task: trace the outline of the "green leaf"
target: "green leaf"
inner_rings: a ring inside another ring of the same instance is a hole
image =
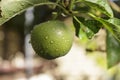
[[[98,32],[101,26],[101,23],[97,22],[99,21],[93,20],[84,20],[83,24],[89,28],[94,34]]]
[[[75,28],[76,32],[76,36],[80,38],[80,39],[84,38],[82,34],[81,34],[81,30],[83,34],[83,31],[86,35],[84,36],[87,36],[88,39],[90,39],[94,36],[94,32],[90,29],[89,28],[88,26],[84,25],[84,23],[85,19],[82,17],[73,17],[73,21]],[[81,36],[82,35],[82,38]]]
[[[2,17],[0,17],[0,25],[4,24],[5,22],[17,15],[24,11],[28,8],[34,6],[43,5],[48,3],[50,1],[48,0],[3,0],[0,2],[1,12]]]
[[[113,17],[113,12],[108,3],[107,0],[83,0],[85,4],[86,4],[92,8],[93,9],[99,10],[100,11],[106,15],[110,17]]]
[[[85,43],[89,40],[88,39],[86,32],[82,29],[84,28],[80,28],[84,26],[80,24],[83,24],[78,20],[84,20],[84,18],[80,17],[73,17],[73,23],[75,28],[76,36],[79,37],[80,41],[82,44],[87,44]]]
[[[107,54],[107,60],[108,68],[110,68],[114,66],[119,62],[120,62],[120,42],[117,40],[116,39],[110,32],[107,32],[106,46]]]
[[[83,29],[80,29],[79,32],[79,37],[80,43],[85,45],[88,41],[89,40],[87,35]]]
[[[116,40],[117,38],[120,43],[120,19],[116,18],[112,18],[107,21],[107,22],[111,23],[111,27],[113,31],[113,33],[116,38]]]
[[[101,25],[98,21],[94,20],[86,20],[82,17],[75,17],[74,16],[73,21],[76,31],[76,36],[79,36],[79,33],[80,29],[84,29],[83,30],[86,34],[89,39],[91,39],[94,35],[96,33],[99,31]]]
[[[75,11],[79,11],[81,13],[88,13],[86,12],[90,11],[90,7],[83,3],[77,3],[76,5],[75,3],[73,10]]]
[[[113,18],[109,20],[107,20],[101,19],[102,24],[103,22],[104,28],[105,26],[107,30],[108,28],[109,33],[110,31],[112,35],[120,42],[120,25],[118,25],[120,21],[120,19],[117,19]],[[111,21],[113,22],[110,22]],[[116,21],[116,22],[115,23],[115,21]]]
[[[103,26],[116,38],[120,43],[120,19],[115,18],[111,18],[107,20],[103,19],[104,18],[97,17],[92,14],[88,14],[91,16],[96,20],[103,24]]]
[[[107,54],[108,64],[108,68],[109,68],[113,66],[119,62],[120,62],[120,19],[114,18],[112,18],[108,20],[103,19],[95,16],[91,14],[90,14],[92,17],[102,23],[103,25],[107,30],[108,31],[107,36],[106,43],[107,43],[106,47],[107,45],[106,51],[107,49]]]
[[[80,27],[81,25],[81,30],[85,33],[88,39],[91,39],[94,35],[94,33],[88,26],[84,25],[84,24],[81,20]],[[81,37],[80,35],[79,37]]]
[[[75,28],[76,36],[79,37],[80,25],[80,21],[79,23],[80,18],[82,20],[85,18],[79,17],[73,17],[73,23]]]

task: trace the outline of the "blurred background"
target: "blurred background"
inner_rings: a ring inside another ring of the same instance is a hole
[[[71,49],[68,54],[62,57],[58,58],[54,60],[46,60],[42,58],[35,54],[35,53],[31,46],[30,41],[30,33],[33,28],[33,26],[50,19],[52,12],[52,10],[47,6],[39,6],[41,7],[30,8],[25,12],[18,15],[0,27],[0,80],[120,80],[120,66],[119,64],[108,70],[107,68],[106,53],[106,47],[105,40],[106,34],[104,30],[105,29],[102,29],[96,34],[94,38],[88,41],[81,40],[75,37],[73,45]],[[120,0],[110,0],[109,3],[111,6],[114,12],[115,17],[116,17],[120,18]],[[72,21],[73,20],[69,17],[64,20],[64,21],[67,25],[72,26],[73,26]]]

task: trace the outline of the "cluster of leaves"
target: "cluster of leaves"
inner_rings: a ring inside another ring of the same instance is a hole
[[[52,9],[56,9],[57,15],[63,15],[64,13],[64,16],[69,16],[73,17],[73,21],[76,31],[76,36],[80,37],[78,38],[85,37],[80,34],[83,33],[89,38],[89,39],[93,37],[95,33],[96,34],[99,31],[101,27],[104,27],[106,29],[107,33],[107,40],[106,38],[107,50],[108,67],[111,67],[118,63],[120,60],[119,47],[120,49],[120,21],[119,19],[114,17],[112,9],[111,9],[109,4],[108,4],[107,0],[1,0],[0,3],[0,25],[4,24],[6,22],[15,16],[19,14],[24,11],[30,7],[38,6],[43,5],[47,5],[52,6]],[[10,5],[11,4],[13,5]]]

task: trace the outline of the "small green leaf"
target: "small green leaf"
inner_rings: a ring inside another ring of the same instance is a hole
[[[95,33],[97,33],[99,30],[101,26],[101,23],[99,23],[98,21],[95,20],[86,20],[83,17],[76,17],[76,19],[75,18],[73,18],[73,22],[76,30],[76,35],[79,36],[78,34],[79,34],[79,30],[80,30],[80,28],[82,28],[90,40],[94,36]],[[77,20],[76,20],[77,19]]]
[[[93,31],[91,31],[88,27],[81,23],[82,28],[81,28],[86,34],[88,39],[91,39],[94,35]]]
[[[79,37],[80,41],[82,44],[87,44],[85,43],[89,40],[88,39],[86,32],[82,29],[84,28],[80,28],[84,26],[85,25],[81,25],[81,22],[78,20],[84,20],[84,18],[80,17],[73,17],[73,23],[75,27],[76,36]]]
[[[89,40],[86,33],[82,30],[84,29],[80,29],[79,32],[79,39],[82,44],[86,44],[88,41]]]
[[[110,17],[113,17],[113,12],[108,3],[107,0],[84,0],[82,1],[93,9],[99,10],[100,11],[106,15]]]
[[[97,22],[99,21],[93,20],[84,20],[83,24],[89,28],[94,34],[98,32],[101,26],[101,23]]]
[[[73,23],[75,27],[76,36],[79,37],[79,35],[80,25],[79,20],[84,20],[84,18],[80,17],[73,17]],[[78,21],[77,22],[77,20],[78,20]]]
[[[48,4],[46,3],[50,1],[48,0],[3,0],[0,2],[1,12],[1,16],[3,17],[0,17],[0,25],[4,24],[6,22],[10,19],[24,11],[28,8],[34,6],[46,4]]]
[[[107,37],[106,42],[107,46],[106,44],[107,56],[107,60],[108,68],[110,68],[114,66],[119,62],[120,62],[120,42],[117,40],[116,39],[111,33],[107,32]]]
[[[83,17],[75,17],[74,16],[73,21],[76,31],[76,35],[80,38],[81,38],[80,35],[80,31],[81,29],[84,33],[85,31],[85,33],[90,40],[93,36],[94,34],[94,32],[90,29],[89,28],[89,27],[84,24],[85,20]]]

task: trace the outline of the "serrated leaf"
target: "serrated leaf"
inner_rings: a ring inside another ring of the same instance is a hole
[[[113,12],[108,3],[107,0],[84,0],[84,3],[91,7],[92,9],[96,9],[100,11],[106,15],[110,17],[113,17]]]
[[[0,2],[1,12],[2,17],[0,19],[0,25],[4,24],[5,22],[17,15],[24,11],[28,8],[33,6],[42,5],[45,3],[49,2],[49,0],[3,0]]]
[[[107,37],[106,41],[107,45],[106,43],[107,56],[107,60],[108,68],[110,68],[114,66],[119,62],[120,62],[120,42],[117,40],[116,39],[110,32],[107,32]]]

